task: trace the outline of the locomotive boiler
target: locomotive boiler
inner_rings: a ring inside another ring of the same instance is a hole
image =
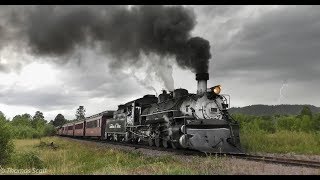
[[[196,75],[197,85],[197,94],[191,94],[185,89],[176,89],[171,92],[164,91],[157,97],[153,95],[146,95],[143,97],[118,106],[118,110],[114,112],[113,118],[107,120],[104,137],[108,140],[113,141],[122,141],[136,143],[145,143],[151,146],[170,148],[183,148],[192,149],[204,152],[213,153],[242,153],[240,144],[239,131],[239,125],[228,113],[228,100],[225,95],[220,94],[221,89],[220,85],[209,88],[207,88],[207,81],[209,78],[209,73],[200,73]]]

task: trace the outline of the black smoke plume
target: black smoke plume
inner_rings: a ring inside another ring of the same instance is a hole
[[[187,68],[196,73],[208,72],[208,60],[211,59],[209,42],[199,37],[191,37],[190,33],[194,28],[196,23],[195,16],[192,10],[188,8],[180,6],[133,6],[129,8],[126,6],[71,6],[64,7],[58,6],[35,6],[32,11],[24,17],[24,31],[27,36],[28,44],[32,52],[37,55],[54,56],[54,57],[68,55],[81,46],[98,47],[107,54],[113,56],[115,60],[112,64],[113,67],[121,68],[125,64],[135,64],[139,59],[140,54],[143,53],[147,55],[153,53],[163,57],[171,56],[175,58],[178,65],[183,68]]]

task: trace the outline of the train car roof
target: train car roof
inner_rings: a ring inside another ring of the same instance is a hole
[[[92,115],[92,116],[87,117],[83,120],[78,121],[70,122],[66,124],[62,125],[62,127],[64,127],[76,124],[83,123],[85,121],[90,120],[97,117],[106,116],[113,116],[113,113],[116,111],[110,110],[106,110],[108,111],[104,111],[100,113]]]
[[[105,116],[112,116],[114,112],[113,110],[108,110],[110,111],[104,111],[100,113],[96,114],[90,116],[85,118],[85,120],[87,120],[98,117]]]
[[[73,124],[79,124],[84,123],[84,120],[80,120],[82,121],[78,121]]]
[[[74,122],[72,122],[70,123],[65,124],[61,127],[64,127],[69,126],[74,124]]]

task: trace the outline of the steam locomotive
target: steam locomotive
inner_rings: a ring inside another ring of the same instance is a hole
[[[198,84],[197,89],[197,94],[191,94],[185,89],[176,89],[169,93],[164,91],[157,97],[153,95],[146,95],[140,98],[118,106],[117,111],[106,111],[89,117],[82,121],[65,125],[57,131],[59,135],[79,137],[97,137],[103,140],[136,143],[143,143],[147,145],[161,147],[178,149],[183,148],[196,150],[208,153],[242,153],[239,134],[239,125],[228,113],[228,100],[226,95],[221,95],[221,86],[219,85],[209,88],[207,88],[208,73],[197,73],[196,78]]]

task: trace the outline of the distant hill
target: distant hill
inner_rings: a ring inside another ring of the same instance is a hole
[[[262,115],[277,115],[275,114],[284,115],[298,115],[301,111],[304,106],[308,106],[312,112],[313,113],[320,113],[320,107],[318,107],[311,105],[249,105],[251,106],[239,107],[234,107],[229,109],[229,112],[232,114],[236,113],[240,113],[244,114],[261,116]]]

